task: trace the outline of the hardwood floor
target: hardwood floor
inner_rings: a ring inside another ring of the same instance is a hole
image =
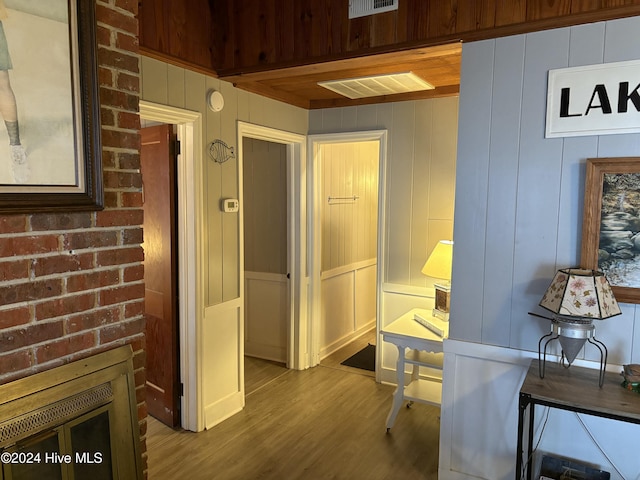
[[[340,366],[337,355],[346,358],[352,354],[341,352],[330,356],[317,367],[304,371],[287,370],[282,365],[250,359],[247,363],[248,370],[262,370],[247,373],[246,407],[243,411],[209,430],[199,433],[172,430],[152,418],[148,419],[147,445],[149,479],[158,480],[179,478],[200,479],[270,479],[285,480],[346,479],[351,480],[368,479],[437,479],[439,428],[439,408],[417,404],[408,409],[402,409],[390,434],[386,433],[385,423],[394,387],[375,383],[372,372]],[[349,346],[353,353],[366,344],[359,346]]]

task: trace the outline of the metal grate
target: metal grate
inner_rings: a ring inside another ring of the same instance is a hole
[[[349,0],[349,19],[390,11],[398,9],[398,0]]]
[[[413,92],[434,89],[434,86],[411,72],[405,72],[403,73],[389,74],[356,78],[318,82],[318,85],[333,91],[348,98],[353,99],[396,94]]]
[[[52,428],[64,422],[79,416],[111,401],[113,397],[113,391],[110,383],[105,383],[73,396],[43,407],[0,424],[0,445],[4,446],[14,443],[19,440],[41,432],[48,428]]]

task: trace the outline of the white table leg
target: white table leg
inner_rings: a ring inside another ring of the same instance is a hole
[[[398,346],[398,357],[396,370],[397,376],[397,388],[394,394],[393,402],[391,410],[388,415],[386,423],[387,432],[389,432],[394,423],[398,413],[402,405],[404,396],[404,377],[405,355],[405,348],[401,346]]]

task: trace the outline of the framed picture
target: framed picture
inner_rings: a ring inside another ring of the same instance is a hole
[[[97,79],[95,2],[80,0],[48,0],[44,2],[26,2],[22,0],[0,0],[0,114],[3,120],[0,124],[0,213],[51,211],[97,210],[103,207],[100,120],[100,108]]]
[[[640,303],[640,157],[626,157],[622,158],[608,158],[588,159],[586,169],[585,195],[582,234],[581,267],[599,270],[604,273],[612,286],[614,295],[619,302],[630,303]]]

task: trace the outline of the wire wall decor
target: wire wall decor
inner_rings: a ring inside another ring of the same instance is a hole
[[[212,142],[209,146],[209,154],[212,159],[217,163],[221,164],[225,162],[230,159],[235,159],[235,155],[234,148],[227,145],[224,141],[217,139]]]

